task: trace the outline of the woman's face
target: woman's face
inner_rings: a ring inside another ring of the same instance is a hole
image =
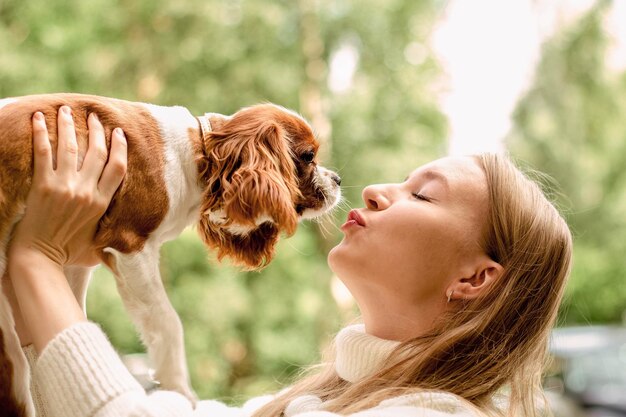
[[[448,158],[434,161],[415,170],[401,183],[370,185],[363,190],[362,197],[366,207],[352,211],[348,216],[348,220],[342,227],[345,237],[329,254],[328,260],[331,268],[344,282],[358,300],[362,296],[385,297],[411,303],[445,299],[446,286],[454,279],[469,272],[475,259],[485,252],[481,248],[482,232],[487,212],[488,196],[485,176],[477,161],[470,157]]]

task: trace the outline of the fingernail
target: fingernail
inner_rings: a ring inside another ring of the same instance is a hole
[[[43,114],[40,112],[36,112],[34,115],[35,120],[40,121],[42,121],[44,118]]]
[[[94,119],[94,120],[99,121],[99,119],[96,113],[91,113],[91,114]]]
[[[116,128],[115,131],[116,133],[124,139],[125,139],[125,135],[122,129],[120,128]]]
[[[64,114],[69,115],[71,114],[71,110],[70,107],[66,106],[62,106],[61,109]]]

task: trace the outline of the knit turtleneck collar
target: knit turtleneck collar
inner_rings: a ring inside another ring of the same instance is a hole
[[[382,339],[366,333],[363,323],[346,327],[339,332],[335,338],[336,350],[336,371],[341,378],[349,382],[355,382],[373,374],[380,369],[382,363],[389,355],[394,348],[398,346],[400,342]]]

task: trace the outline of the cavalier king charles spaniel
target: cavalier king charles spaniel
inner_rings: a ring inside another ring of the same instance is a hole
[[[182,325],[166,294],[159,273],[159,249],[164,242],[175,238],[186,226],[195,223],[205,244],[216,251],[218,259],[227,258],[247,269],[261,268],[271,261],[280,235],[293,235],[300,220],[319,216],[334,207],[340,199],[340,177],[319,165],[317,156],[319,144],[307,122],[295,112],[273,104],[263,104],[244,108],[230,116],[211,113],[195,118],[185,107],[165,107],[95,96],[72,94],[51,94],[0,99],[0,277],[6,270],[6,251],[13,228],[23,215],[32,176],[32,115],[39,110],[45,115],[53,150],[56,146],[56,114],[64,104],[72,109],[81,159],[88,144],[87,115],[95,112],[104,127],[109,147],[112,128],[121,127],[127,137],[128,163],[126,176],[99,225],[95,240],[102,261],[114,274],[122,300],[145,344],[162,388],[177,391],[195,402],[195,396],[190,386],[184,350]],[[34,414],[29,388],[28,365],[20,347],[8,300],[0,293],[0,410],[14,409],[26,417]],[[91,268],[72,266],[64,270],[77,298],[83,305]]]

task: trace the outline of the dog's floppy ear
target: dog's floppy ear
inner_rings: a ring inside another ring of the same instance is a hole
[[[211,166],[206,179],[208,185],[203,201],[201,225],[201,233],[206,242],[219,250],[218,257],[229,256],[249,267],[257,267],[270,261],[280,231],[291,235],[295,232],[298,218],[293,204],[300,194],[297,182],[295,168],[283,130],[277,123],[246,114],[240,117],[236,115],[217,131],[212,132],[205,146]],[[210,218],[210,213],[221,213],[223,220],[218,227]],[[264,222],[272,223],[263,227],[264,233],[253,232]],[[233,233],[233,227],[241,227],[251,232]],[[257,242],[247,242],[254,237]],[[261,253],[263,260],[258,261]]]
[[[297,225],[297,215],[294,207],[295,195],[299,192],[295,180],[294,165],[284,139],[282,130],[276,123],[268,122],[262,125],[256,130],[254,139],[250,140],[243,148],[239,158],[241,165],[230,174],[228,182],[221,184],[224,188],[222,198],[224,211],[228,219],[237,224],[255,226],[264,219],[269,220],[277,226],[280,230],[292,235]]]
[[[244,235],[232,234],[223,227],[211,222],[203,216],[200,221],[200,236],[207,245],[217,251],[217,258],[221,261],[224,257],[228,257],[235,263],[249,269],[257,269],[262,268],[268,264],[272,259],[274,255],[274,248],[279,239],[280,232],[274,224],[268,222],[264,223],[249,233]]]

